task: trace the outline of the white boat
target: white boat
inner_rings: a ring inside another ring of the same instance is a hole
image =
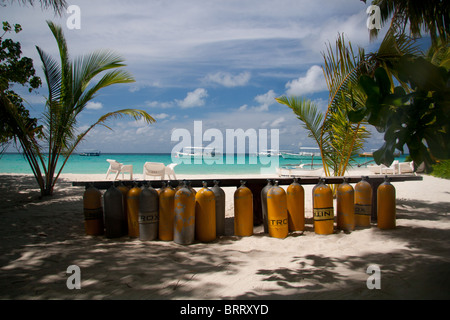
[[[301,147],[300,150],[299,155],[304,156],[317,157],[321,157],[321,155],[320,148],[314,147]]]
[[[100,156],[101,152],[98,150],[90,150],[88,151],[80,152],[79,155],[82,156]]]
[[[281,156],[285,159],[303,159],[306,157],[311,157],[320,158],[321,156],[320,150],[319,148],[307,147],[303,147],[299,149],[302,150],[298,153],[285,152],[281,152]]]
[[[188,157],[193,158],[213,158],[217,157],[220,153],[217,153],[214,148],[200,147],[184,147],[182,152],[177,152],[177,157],[184,158]]]
[[[277,173],[279,177],[285,177],[306,176],[322,176],[324,175],[324,171],[322,166],[311,166],[307,164],[301,164],[297,166],[283,166],[276,169]]]
[[[263,150],[258,153],[259,156],[279,156],[282,154],[277,150],[273,150],[269,149],[267,150]]]
[[[303,156],[298,153],[281,152],[281,154],[282,158],[287,159],[301,159]]]

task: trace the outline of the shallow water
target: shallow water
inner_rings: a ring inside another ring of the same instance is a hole
[[[98,156],[82,156],[75,154],[70,157],[64,168],[63,173],[83,174],[99,174],[106,173],[109,167],[108,159],[114,159],[121,163],[133,165],[133,173],[142,173],[144,162],[161,162],[167,165],[171,163],[178,163],[174,170],[178,174],[252,174],[267,173],[265,174],[275,173],[277,167],[293,165],[298,165],[306,162],[305,169],[310,168],[311,158],[297,159],[284,159],[281,157],[259,157],[255,155],[221,155],[213,159],[182,159],[170,154],[132,154],[111,153]],[[0,159],[0,173],[24,173],[31,174],[32,172],[28,163],[22,154],[14,153],[5,153]],[[372,158],[359,157],[354,165],[365,163]],[[314,159],[314,165],[321,165],[321,159]],[[401,156],[396,160],[404,161],[405,156]],[[62,165],[63,159],[62,157],[58,164]]]

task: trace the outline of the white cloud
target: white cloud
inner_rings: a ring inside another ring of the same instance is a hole
[[[152,136],[154,133],[154,128],[153,128],[150,126],[144,126],[146,127],[141,127],[136,130],[136,135],[138,136],[143,135],[147,136],[145,137]]]
[[[255,99],[260,105],[258,107],[254,107],[255,110],[262,111],[267,111],[269,108],[269,106],[275,103],[276,94],[273,90],[269,90],[267,93],[260,95],[256,96]]]
[[[126,129],[132,127],[144,127],[149,126],[145,119],[142,118],[140,119],[129,121],[125,121],[117,122],[115,125],[116,127],[119,126],[123,129]]]
[[[205,105],[207,94],[213,94],[203,89],[206,81],[225,87],[242,86],[252,83],[265,93],[258,96],[251,90],[244,90],[231,101],[218,90],[214,92],[214,100],[231,107],[212,117],[211,111],[198,116],[206,121],[214,118],[226,123],[226,128],[270,126],[276,124],[297,129],[301,127],[289,108],[275,108],[275,91],[280,92],[287,90],[309,92],[320,87],[308,87],[309,79],[317,80],[316,68],[307,69],[324,63],[320,52],[326,50],[326,43],[334,44],[338,32],[344,32],[355,48],[359,45],[367,48],[369,40],[366,24],[368,4],[354,0],[323,0],[319,1],[301,0],[287,0],[283,1],[263,0],[233,1],[173,0],[169,2],[136,0],[132,2],[111,1],[106,5],[100,1],[76,0],[82,11],[82,28],[78,30],[68,30],[65,25],[68,14],[56,18],[51,10],[42,10],[37,6],[22,6],[16,3],[2,8],[5,19],[22,25],[24,31],[14,36],[14,40],[21,42],[23,55],[33,59],[37,72],[42,78],[41,65],[35,46],[39,46],[52,56],[58,58],[57,46],[45,21],[50,20],[62,25],[72,57],[104,48],[113,50],[123,56],[127,65],[126,69],[136,78],[136,83],[116,87],[105,90],[107,94],[101,96],[104,110],[123,99],[127,104],[141,106],[145,103],[153,117],[164,117],[163,111],[171,114],[151,127],[157,137],[166,137],[166,142],[157,146],[164,150],[170,145],[170,127],[188,122],[191,114],[177,113],[177,121],[168,108],[191,107]],[[107,130],[105,134],[110,150],[143,152],[142,145],[156,144],[156,140],[140,139],[136,151],[132,148],[135,135],[125,136],[120,129],[113,132]],[[279,139],[296,142],[302,139],[298,133],[283,137]],[[141,122],[132,127],[134,133],[138,128],[142,132],[149,130]],[[96,120],[87,118],[95,112],[88,112],[83,119],[87,124]],[[193,91],[186,95],[177,96],[181,90]],[[129,139],[118,147],[118,138]],[[381,34],[377,41],[369,45],[375,46],[383,39]],[[290,80],[289,87],[281,87]],[[44,96],[46,87],[45,82],[42,89]],[[304,75],[298,70],[305,70]]]
[[[218,72],[214,74],[208,74],[205,78],[206,81],[220,84],[226,87],[233,87],[242,86],[246,85],[249,81],[251,77],[251,76],[250,72],[243,72],[235,76],[227,72]]]
[[[152,117],[156,119],[158,120],[162,120],[165,119],[169,117],[169,115],[165,113],[159,113],[161,114],[157,114]]]
[[[173,102],[169,102],[151,101],[146,101],[145,103],[148,107],[153,108],[161,108],[165,109],[166,108],[171,108],[175,105],[174,104]]]
[[[240,106],[238,110],[240,111],[244,111],[247,110],[248,105],[246,104],[242,105],[241,108]]]
[[[98,102],[95,102],[91,101],[87,103],[85,108],[91,110],[99,110],[103,108],[103,107],[102,103]]]
[[[286,84],[287,91],[286,92],[287,95],[298,96],[311,93],[318,92],[326,91],[327,87],[325,79],[322,68],[316,64],[309,68],[309,69],[304,77],[300,77],[291,81]]]
[[[175,100],[180,107],[183,108],[187,108],[203,106],[205,104],[205,100],[204,99],[208,96],[207,92],[208,91],[203,88],[199,88],[194,91],[190,92],[189,92],[184,100]]]
[[[272,122],[270,126],[273,127],[279,127],[281,123],[285,122],[285,118],[284,117],[280,117],[278,118]]]

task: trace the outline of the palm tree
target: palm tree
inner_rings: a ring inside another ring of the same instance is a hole
[[[361,48],[355,53],[350,42],[346,43],[343,35],[339,35],[334,50],[329,43],[327,53],[323,53],[324,63],[324,73],[329,91],[329,103],[325,114],[320,113],[315,105],[308,100],[295,97],[282,97],[275,99],[280,103],[285,105],[292,109],[317,144],[321,152],[323,165],[326,177],[333,173],[336,177],[344,175],[349,165],[362,148],[365,140],[370,135],[365,127],[366,123],[362,118],[353,124],[349,119],[349,114],[363,108],[366,102],[366,96],[357,83],[362,74],[372,74],[379,65],[384,66],[393,71],[391,75],[400,81],[392,68],[393,64],[404,54],[419,54],[411,39],[403,35],[397,36],[391,28],[383,40],[377,53],[366,54]]]
[[[118,69],[124,66],[122,57],[108,51],[98,51],[81,57],[73,61],[70,60],[67,45],[61,28],[48,20],[48,25],[54,36],[59,47],[60,61],[55,60],[38,47],[36,47],[43,65],[43,69],[48,88],[48,95],[45,110],[43,114],[43,126],[38,130],[32,130],[17,116],[17,131],[16,136],[19,141],[25,156],[30,165],[41,190],[41,196],[52,195],[54,187],[68,159],[85,136],[97,125],[104,125],[108,119],[122,117],[126,115],[131,116],[136,120],[143,119],[149,124],[156,121],[143,110],[127,109],[107,113],[101,117],[85,131],[77,134],[77,117],[85,108],[87,103],[103,88],[116,84],[134,82],[133,77],[125,71]],[[102,74],[103,75],[97,83],[92,83],[93,78]],[[57,168],[61,156],[65,157],[61,166]]]
[[[436,43],[431,45],[427,51],[426,52],[424,56],[425,59],[437,66],[447,68],[445,69],[450,70],[450,46],[448,45],[443,45],[441,39],[438,39]]]
[[[445,44],[448,40],[448,34],[450,31],[450,7],[447,1],[441,0],[373,0],[371,4],[379,6],[381,15],[381,24],[384,25],[392,16],[391,23],[391,27],[395,27],[398,33],[403,33],[407,25],[409,25],[410,32],[413,37],[421,37],[421,31],[428,32],[434,44],[439,37]],[[378,29],[372,29],[370,34],[372,39],[378,35]]]
[[[46,8],[52,7],[54,11],[57,15],[62,15],[63,11],[67,6],[67,1],[65,0],[39,0],[43,9],[48,9]],[[28,3],[33,6],[35,2],[35,0],[10,0],[10,2],[12,2],[16,1],[23,4]]]
[[[357,99],[359,92],[353,86],[359,75],[365,72],[364,56],[364,50],[360,49],[357,56],[354,52],[351,43],[346,43],[343,35],[339,34],[334,51],[329,43],[327,50],[327,54],[323,53],[325,63],[324,72],[330,96],[329,104],[325,113],[319,112],[317,106],[308,100],[295,97],[279,97],[277,101],[290,107],[301,121],[309,132],[309,137],[313,138],[320,149],[323,166],[326,177],[333,173],[336,177],[344,175],[351,160],[363,146],[363,141],[369,135],[361,124],[351,124],[347,119],[347,111],[353,109],[352,100],[363,103],[363,96]]]

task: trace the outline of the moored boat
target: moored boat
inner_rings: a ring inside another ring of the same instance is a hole
[[[100,156],[101,152],[98,150],[90,150],[88,151],[80,152],[79,155],[82,156]]]

